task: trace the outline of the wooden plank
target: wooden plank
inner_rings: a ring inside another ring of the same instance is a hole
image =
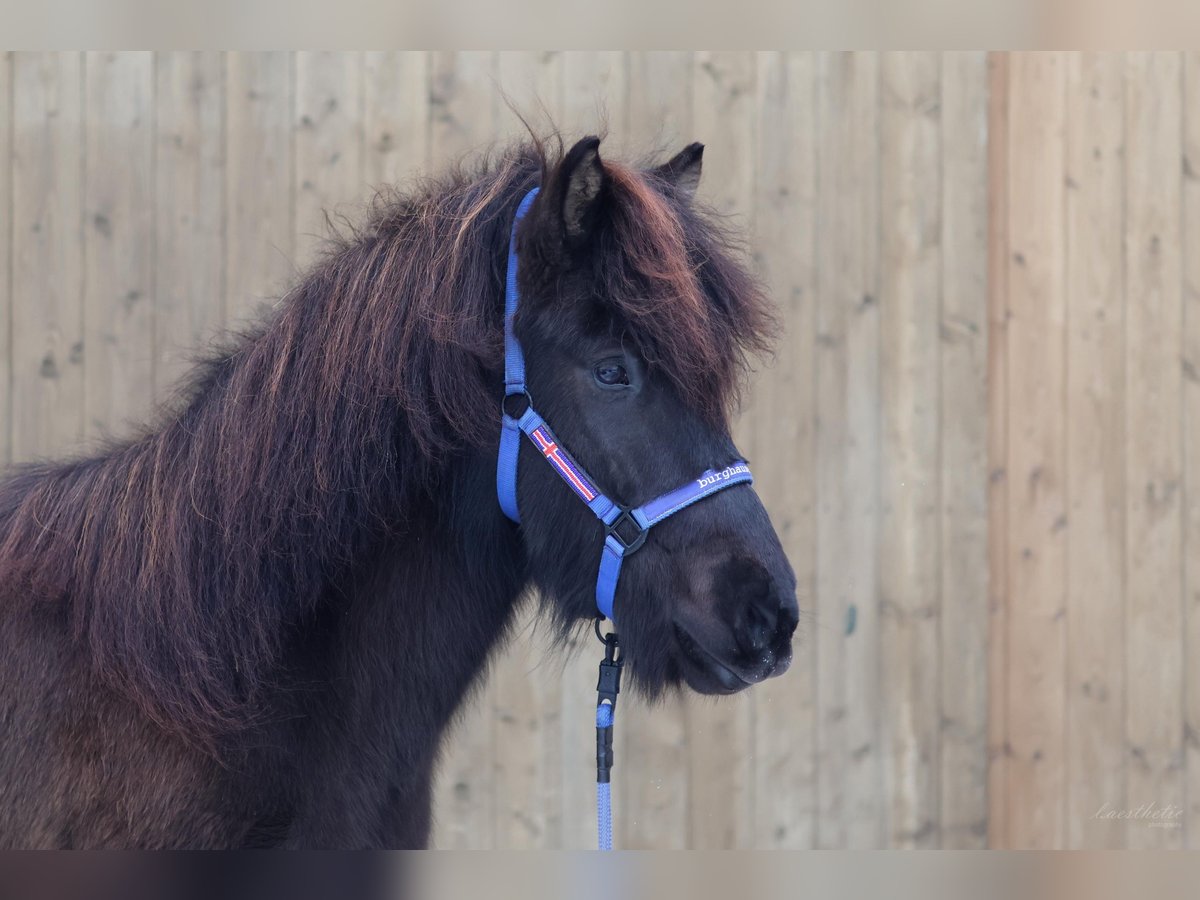
[[[494,140],[498,118],[495,85],[498,74],[496,53],[492,51],[439,51],[433,53],[431,89],[429,102],[431,107],[431,164],[436,168],[442,167],[471,151],[485,148]]]
[[[428,164],[429,124],[430,55],[424,51],[373,51],[364,53],[363,120],[364,144],[363,178],[368,188],[374,190],[404,184],[419,174],[424,174]]]
[[[504,105],[498,109],[498,124],[506,139],[525,140],[527,133],[521,117],[539,134],[548,134],[560,126],[563,93],[562,70],[562,52],[555,50],[533,51],[499,51],[497,55],[498,87],[503,93],[506,102],[515,108],[515,112]]]
[[[811,614],[815,603],[815,492],[816,382],[815,378],[816,198],[816,57],[812,52],[759,52],[756,91],[756,182],[753,242],[759,269],[778,304],[783,333],[774,363],[758,374],[753,387],[758,412],[753,422],[758,446],[771,449],[755,456],[756,483],[797,578],[797,594],[803,618],[794,644],[795,656],[789,673],[754,688],[754,848],[812,848],[815,844],[816,826],[815,707],[816,677]]]
[[[0,53],[0,468],[11,462],[12,414],[11,402],[12,356],[12,327],[13,219],[12,192],[14,116],[13,103],[13,52],[7,51]]]
[[[323,248],[331,227],[342,232],[347,222],[353,223],[360,218],[360,203],[363,193],[363,159],[364,155],[362,103],[363,74],[361,54],[348,52],[315,52],[299,51],[293,57],[294,74],[293,149],[294,158],[293,199],[295,238],[294,250],[297,265],[304,269]]]
[[[14,118],[13,171],[13,271],[12,436],[13,460],[22,461],[62,451],[75,445],[83,437],[83,251],[81,235],[83,216],[83,82],[82,55],[75,53],[16,53],[13,74]]]
[[[750,691],[717,702],[690,694],[686,707],[691,785],[690,846],[695,849],[729,849],[753,846],[755,826],[754,799],[754,698]],[[755,190],[755,107],[756,61],[753,52],[701,52],[694,56],[693,127],[706,138],[705,165],[707,176],[700,181],[699,196],[736,228],[752,227]],[[734,427],[734,437],[742,454],[754,459],[754,398],[749,396]]]
[[[881,532],[879,567],[880,665],[886,674],[882,697],[882,743],[889,846],[912,849],[938,846],[939,653],[939,433],[941,246],[940,102],[941,98],[940,57],[935,53],[885,53],[881,65],[881,250],[880,333],[881,467],[880,478]]]
[[[153,57],[150,52],[126,53],[87,53],[85,80],[85,220],[83,234],[85,269],[84,312],[86,434],[94,437],[120,433],[152,409],[154,380],[153,265],[154,230],[153,201]]]
[[[1185,704],[1186,841],[1188,849],[1200,849],[1200,479],[1200,253],[1184,253],[1184,315],[1183,340],[1185,548],[1184,552],[1185,640],[1186,649]],[[1185,55],[1183,140],[1184,144],[1183,215],[1184,220],[1183,247],[1196,247],[1200,241],[1200,71],[1200,53],[1190,52]]]
[[[565,649],[553,651],[553,655],[563,657],[560,680],[561,846],[565,849],[592,849],[596,843],[595,789],[593,779],[595,748],[594,719],[589,712],[594,708],[597,664],[603,650],[587,625],[574,635]],[[560,126],[566,135],[602,132],[596,110],[602,107],[623,123],[626,102],[624,74],[626,56],[623,51],[601,52],[568,51],[562,55],[562,108],[557,112]],[[631,845],[623,826],[626,813],[634,815],[644,799],[641,794],[628,797],[622,794],[622,783],[633,776],[626,747],[642,738],[630,723],[637,717],[632,712],[643,704],[635,694],[623,695],[615,739],[616,776],[615,844],[623,848]],[[601,148],[601,157],[613,157],[616,152],[613,139],[621,136],[606,137]],[[546,663],[544,678],[556,670]]]
[[[1184,800],[1182,728],[1183,715],[1182,598],[1182,378],[1179,361],[1182,314],[1180,235],[1181,205],[1181,57],[1174,53],[1135,53],[1127,58],[1125,87],[1126,213],[1125,252],[1127,303],[1126,310],[1126,484],[1126,733],[1128,744],[1128,801],[1133,804],[1180,805]],[[1128,826],[1128,845],[1133,848],[1182,846],[1183,828],[1151,827],[1142,821]]]
[[[495,846],[494,815],[495,774],[491,759],[494,736],[492,732],[494,692],[489,681],[476,691],[460,714],[457,723],[448,735],[435,789],[435,825],[432,846],[445,849],[488,848]],[[492,51],[472,52],[437,51],[432,54],[430,153],[430,170],[439,171],[471,150],[485,145],[494,137],[496,122],[494,87],[496,57]]]
[[[818,761],[819,809],[817,845],[822,848],[876,848],[884,844],[879,718],[880,687],[878,614],[879,328],[879,279],[878,58],[874,53],[821,54],[819,71],[818,228],[817,359],[817,552]]]
[[[1064,382],[1063,211],[1065,56],[1055,54],[1016,53],[1010,63],[1009,179],[1008,352],[1011,363],[1008,373],[1008,469],[1012,481],[1008,496],[1009,559],[1008,704],[1008,845],[1018,849],[1061,847],[1064,835],[1065,761],[1064,756],[1065,586],[1065,472]]]
[[[941,722],[940,727],[940,846],[952,849],[973,849],[985,846],[987,815],[987,689],[988,581],[987,412],[988,122],[988,73],[985,53],[953,51],[942,56],[941,91],[942,243],[940,323],[940,593]]]
[[[697,136],[692,130],[693,53],[689,51],[630,51],[628,64],[629,116],[629,148],[649,155],[674,153],[694,140],[705,141],[709,136]]]
[[[257,53],[231,52],[226,55],[226,213],[224,321],[232,326],[259,319],[294,278],[293,245],[291,106],[291,58],[286,52]]]
[[[1008,743],[1008,630],[1009,626],[1008,521],[1008,269],[1011,256],[1008,219],[1009,101],[1009,53],[995,52],[988,55],[988,292],[987,391],[988,445],[988,642],[987,663],[988,699],[987,846],[1000,849],[1008,846],[1008,777],[1011,752]]]
[[[563,728],[591,726],[594,737],[594,690],[590,701],[572,708],[563,706],[563,672],[553,630],[540,621],[536,602],[528,602],[518,615],[513,638],[494,666],[491,683],[494,778],[494,838],[497,849],[557,849],[563,846],[563,795],[566,781],[586,782],[589,767],[585,756],[564,767]],[[561,53],[556,51],[518,52],[499,52],[497,62],[501,89],[533,126],[544,130],[561,115]],[[524,125],[505,107],[497,107],[498,131],[520,141],[527,138]],[[594,687],[595,675],[583,679],[583,687]],[[594,809],[594,796],[583,808]],[[594,836],[580,847],[593,846]]]
[[[1124,394],[1123,161],[1124,63],[1119,54],[1072,54],[1068,61],[1066,113],[1066,281],[1068,374],[1066,408],[1067,485],[1067,641],[1068,663],[1067,742],[1067,845],[1073,848],[1121,848],[1125,842],[1125,820],[1095,816],[1101,808],[1125,809],[1124,758],[1124,541],[1125,535]]]
[[[193,361],[223,328],[224,262],[224,58],[220,53],[160,52],[155,57],[156,160],[155,165],[155,392],[158,397],[169,395],[180,377],[189,370]]]
[[[671,694],[652,708],[641,702],[627,702],[620,713],[618,779],[614,800],[617,836],[621,847],[629,849],[680,849],[688,846],[690,785],[684,706],[681,695]],[[674,136],[665,153],[676,152],[692,139],[692,70],[690,53],[631,53],[628,101],[630,145],[647,150],[657,148],[664,122]]]
[[[625,156],[629,146],[629,53],[622,51],[566,51],[562,58],[563,104],[560,126],[566,134],[601,134],[605,136],[604,146],[607,153]]]

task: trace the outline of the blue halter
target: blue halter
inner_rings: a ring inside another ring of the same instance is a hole
[[[515,418],[504,407],[497,470],[497,494],[502,511],[513,522],[520,523],[517,501],[517,473],[521,432],[527,434],[539,452],[606,528],[595,593],[596,605],[601,616],[612,619],[614,600],[623,559],[643,546],[650,528],[682,509],[728,487],[753,481],[746,462],[739,460],[724,468],[706,470],[695,479],[636,508],[622,507],[598,489],[596,483],[561,445],[547,424],[534,409],[526,387],[524,354],[512,328],[519,301],[518,283],[517,228],[538,193],[535,187],[522,200],[516,212],[510,238],[507,268],[505,311],[505,405],[512,396],[526,399],[525,411]]]

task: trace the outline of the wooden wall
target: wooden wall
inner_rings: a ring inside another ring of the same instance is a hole
[[[1200,58],[1172,53],[1132,54],[1019,54],[997,61],[993,74],[993,136],[1008,164],[992,170],[995,276],[992,286],[992,498],[993,590],[991,842],[1018,847],[1200,847],[1200,517],[1200,254],[1186,252],[1200,241]],[[1165,811],[1168,827],[1106,814],[1149,806]]]
[[[678,698],[652,710],[625,703],[618,736],[617,829],[622,847],[938,847],[1181,844],[1188,832],[1091,817],[1096,808],[1177,803],[1200,815],[1200,691],[1200,608],[1196,607],[1200,509],[1187,447],[1200,432],[1200,340],[1188,335],[1200,271],[1183,253],[1185,228],[1200,214],[1199,58],[892,53],[609,52],[6,54],[0,65],[0,458],[18,460],[60,452],[141,419],[212,336],[272,304],[304,267],[325,228],[323,210],[352,217],[373,186],[404,179],[521,129],[500,94],[580,135],[608,124],[607,153],[673,151],[694,138],[707,143],[703,197],[750,232],[755,261],[781,304],[786,333],[775,362],[760,372],[736,433],[798,574],[805,617],[797,661],[789,675],[729,701]],[[438,847],[588,847],[593,843],[590,718],[596,647],[589,636],[566,661],[528,618],[452,738],[437,792]]]

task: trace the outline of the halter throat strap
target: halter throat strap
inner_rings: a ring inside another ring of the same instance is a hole
[[[505,313],[505,393],[502,405],[502,423],[497,468],[497,496],[502,512],[514,523],[521,524],[517,500],[517,477],[521,435],[525,434],[536,449],[603,525],[605,534],[596,587],[596,606],[601,615],[612,620],[614,600],[624,557],[638,550],[645,542],[649,529],[673,514],[728,487],[754,481],[746,463],[740,459],[723,468],[708,470],[686,483],[635,508],[620,505],[600,490],[594,480],[560,443],[543,418],[536,411],[526,386],[524,353],[514,332],[514,321],[519,303],[517,237],[518,227],[539,192],[536,186],[523,198],[516,211],[509,241],[506,280]]]

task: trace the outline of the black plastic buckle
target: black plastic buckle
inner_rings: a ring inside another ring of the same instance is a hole
[[[605,645],[605,658],[600,662],[597,689],[597,707],[606,702],[610,705],[615,719],[615,709],[619,692],[623,662],[617,652],[619,639],[615,633],[610,633],[602,638]],[[597,727],[597,783],[609,783],[614,762],[613,741],[613,727],[610,723],[607,727]],[[599,637],[599,620],[597,620],[596,631]]]
[[[648,533],[648,529],[642,527],[632,515],[631,510],[627,508],[622,508],[619,516],[610,524],[605,526],[606,537],[612,534],[621,545],[626,555],[637,550],[645,543]]]
[[[528,391],[523,391],[519,393],[506,394],[503,398],[501,406],[503,414],[515,420],[519,420],[529,408],[533,408],[532,399]],[[517,412],[510,411],[509,400],[524,401],[524,407]]]

